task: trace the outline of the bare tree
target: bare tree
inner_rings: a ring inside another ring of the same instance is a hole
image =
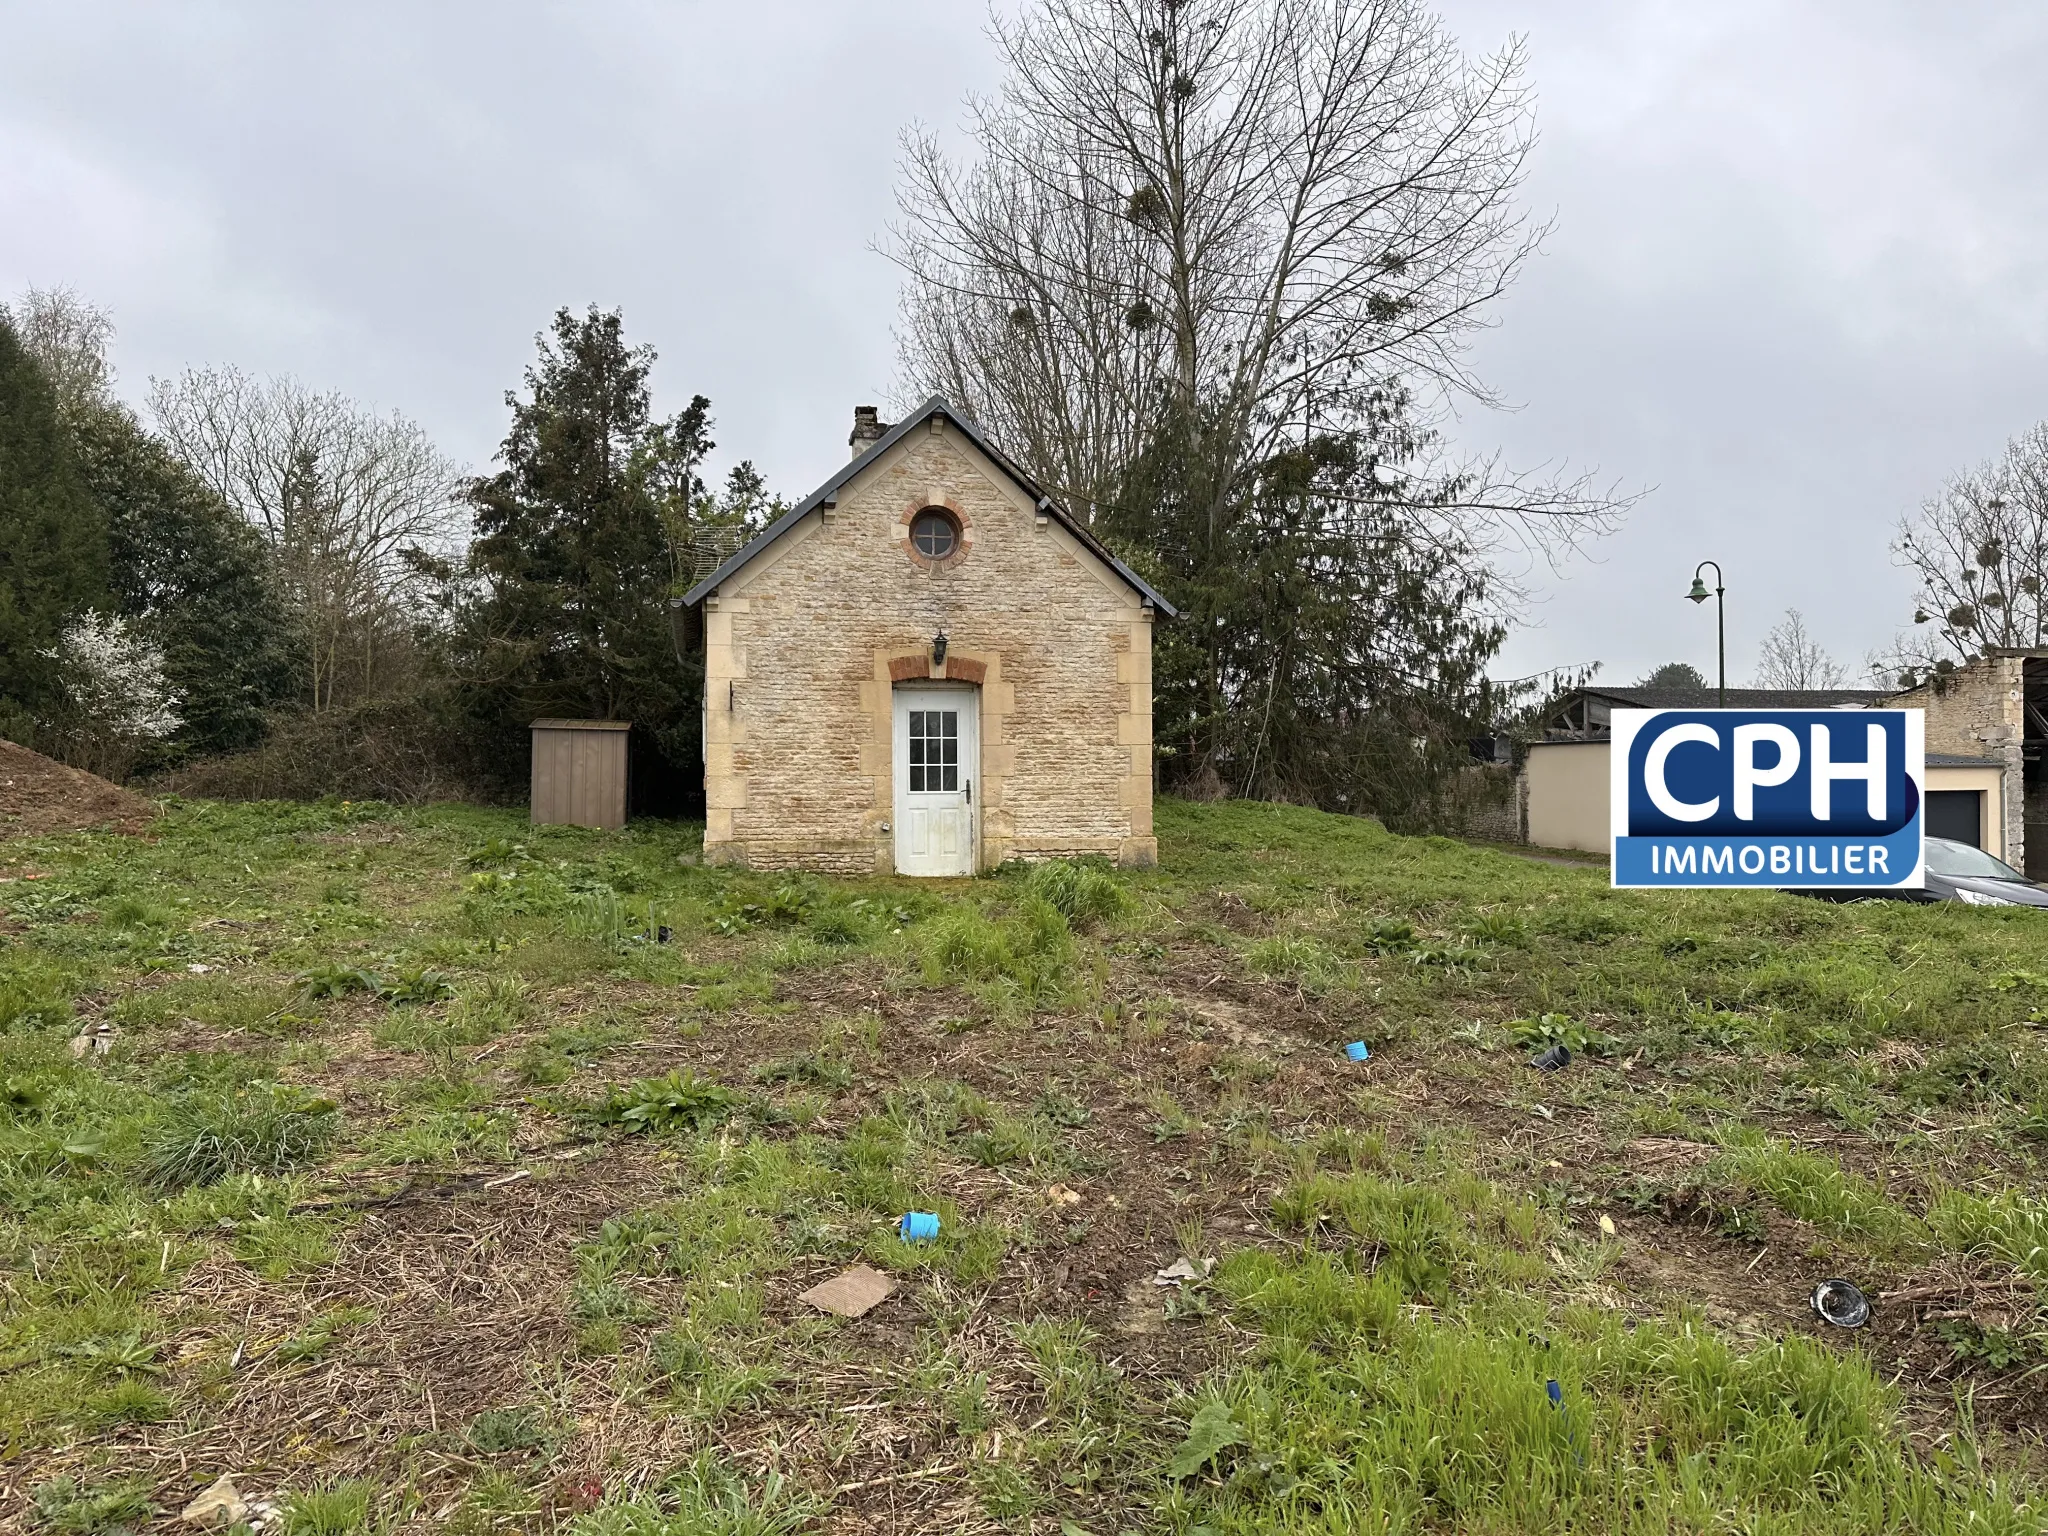
[[[378,417],[336,393],[315,393],[289,377],[259,380],[230,367],[189,370],[173,380],[153,380],[148,404],[157,429],[177,453],[272,542],[286,601],[301,623],[305,638],[307,700],[316,711],[383,688],[405,646],[409,622],[420,615],[415,583],[422,556],[445,557],[458,547],[467,521],[453,499],[458,473],[419,426],[397,415]]]
[[[1917,521],[1902,522],[1893,549],[1895,561],[1913,572],[1918,580],[1914,621],[1919,631],[1902,636],[1890,669],[1899,675],[1947,669],[1987,648],[2039,647],[2048,642],[2048,614],[2041,595],[2048,577],[2048,423],[2041,423],[2011,440],[1999,458],[1956,476],[1923,505]]]
[[[1812,691],[1838,689],[1846,685],[1847,673],[1811,636],[1798,609],[1788,608],[1780,622],[1769,632],[1762,643],[1757,679],[1757,687],[1790,691]]]
[[[995,19],[1006,84],[971,108],[972,158],[956,165],[929,134],[907,140],[891,254],[906,273],[898,338],[904,392],[942,391],[1166,589],[1185,617],[1155,654],[1155,734],[1171,780],[1197,790],[1301,798],[1413,820],[1501,699],[1485,678],[1516,593],[1499,568],[1503,543],[1552,552],[1618,510],[1584,484],[1535,483],[1490,460],[1459,460],[1440,429],[1453,402],[1493,399],[1466,363],[1467,345],[1538,240],[1518,201],[1534,120],[1518,42],[1485,59],[1467,56],[1421,0],[1029,0],[1018,20]]]
[[[108,354],[115,331],[110,314],[67,287],[40,289],[31,285],[8,311],[28,352],[35,357],[54,387],[60,414],[68,421],[77,422],[85,411],[109,401],[115,374]]]
[[[892,254],[908,273],[899,339],[905,383],[915,392],[938,389],[970,411],[1085,514],[1107,498],[1168,404],[1202,412],[1211,495],[1232,495],[1240,470],[1313,433],[1372,431],[1389,385],[1490,399],[1464,362],[1464,348],[1537,240],[1516,202],[1533,128],[1520,44],[1474,62],[1419,0],[1041,0],[1020,21],[994,23],[1008,81],[998,97],[971,105],[976,163],[958,169],[929,134],[909,140]],[[1488,464],[1463,477],[1463,509],[1521,522],[1539,513],[1611,511],[1583,496],[1535,494]]]

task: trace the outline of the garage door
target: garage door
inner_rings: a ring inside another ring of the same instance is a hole
[[[1976,847],[1980,846],[1982,790],[1935,790],[1927,792],[1924,822],[1925,835],[1949,839]]]

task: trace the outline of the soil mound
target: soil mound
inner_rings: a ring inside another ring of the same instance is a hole
[[[144,797],[82,770],[74,769],[14,743],[0,739],[0,840],[70,831],[99,829],[133,833],[145,830],[157,817],[156,805]]]

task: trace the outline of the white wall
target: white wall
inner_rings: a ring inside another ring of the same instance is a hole
[[[1929,766],[1925,774],[1925,786],[1928,791],[1955,790],[1980,792],[1980,825],[1978,846],[1998,857],[2009,860],[2004,835],[2006,824],[2002,799],[2004,771],[1996,767],[1949,767]]]

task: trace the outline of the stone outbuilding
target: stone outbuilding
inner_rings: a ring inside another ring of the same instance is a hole
[[[1174,608],[940,397],[890,427],[869,406],[856,410],[851,462],[696,584],[683,600],[704,610],[707,861],[850,874],[966,875],[1014,859],[1099,855],[1129,866],[1154,864],[1151,629]]]

